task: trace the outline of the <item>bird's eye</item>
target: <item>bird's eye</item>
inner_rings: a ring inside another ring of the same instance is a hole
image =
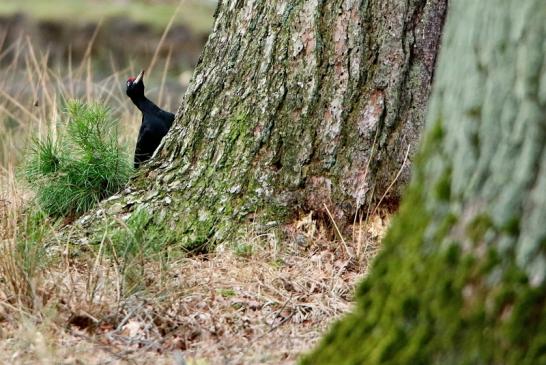
[[[130,80],[128,81],[127,82],[127,86],[130,86],[132,84]]]

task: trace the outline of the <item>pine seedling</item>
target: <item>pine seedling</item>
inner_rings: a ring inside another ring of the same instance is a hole
[[[69,101],[66,107],[66,123],[63,123],[56,138],[50,132],[45,138],[33,140],[23,167],[23,174],[27,183],[35,193],[37,201],[43,210],[52,216],[62,216],[79,215],[87,211],[100,201],[120,190],[127,182],[132,172],[131,164],[127,152],[118,144],[117,121],[113,119],[108,108],[98,104],[85,104],[79,101]]]

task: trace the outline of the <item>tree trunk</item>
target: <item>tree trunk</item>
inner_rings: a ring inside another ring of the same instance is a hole
[[[384,250],[358,292],[358,304],[354,312],[334,326],[317,350],[304,360],[303,364],[546,364],[546,72],[546,8],[542,0],[488,2],[469,0],[459,0],[451,4],[427,127],[425,143],[416,164],[413,180],[400,212],[384,242]]]
[[[145,208],[175,224],[181,240],[188,247],[221,241],[235,234],[242,221],[252,221],[260,227],[270,227],[284,221],[298,211],[323,213],[327,205],[341,227],[352,219],[362,206],[386,194],[395,200],[408,177],[409,166],[403,162],[420,137],[447,0],[346,0],[318,1],[279,0],[271,1],[232,0],[219,2],[214,27],[171,131],[155,158],[123,194],[105,207],[105,211],[126,212],[137,206]]]

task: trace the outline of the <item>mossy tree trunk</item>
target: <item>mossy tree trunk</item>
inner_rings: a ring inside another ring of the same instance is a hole
[[[546,26],[546,6],[542,0],[530,0],[523,2],[458,0],[451,3],[427,124],[425,143],[416,162],[412,183],[398,215],[384,242],[385,248],[374,264],[371,274],[358,289],[358,303],[353,313],[335,325],[315,352],[303,360],[307,364],[546,364]]]
[[[323,213],[327,205],[339,225],[349,222],[361,207],[384,194],[391,183],[396,182],[390,191],[389,197],[397,198],[401,187],[408,179],[409,163],[403,164],[408,151],[410,156],[421,133],[446,7],[447,0],[328,0],[277,0],[271,1],[232,0],[219,2],[214,27],[178,113],[176,122],[157,155],[121,197],[117,197],[105,211],[126,212],[137,206],[146,208],[176,226],[186,246],[192,247],[224,240],[236,231],[242,221],[252,221],[268,228],[286,220],[298,210]],[[394,179],[401,169],[401,178]]]

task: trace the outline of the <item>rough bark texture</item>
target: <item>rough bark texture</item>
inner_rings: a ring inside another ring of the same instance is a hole
[[[298,210],[324,212],[326,204],[339,225],[349,222],[362,206],[383,195],[395,180],[389,195],[395,198],[408,178],[409,164],[402,166],[408,150],[413,148],[421,133],[447,0],[306,0],[244,1],[221,1],[216,14],[216,21],[190,87],[177,114],[177,120],[165,143],[155,158],[121,197],[116,197],[105,212],[127,212],[137,206],[152,210],[173,224],[187,247],[195,247],[203,243],[222,241],[234,233],[234,223],[249,218],[263,227],[274,226]],[[402,168],[401,179],[394,178]]]
[[[358,289],[358,303],[354,313],[336,324],[316,351],[304,360],[307,364],[546,364],[546,41],[546,8],[542,0],[489,2],[485,1],[461,0],[451,3],[427,127],[426,142],[416,163],[413,181],[396,220],[384,243],[385,247],[370,275]]]

